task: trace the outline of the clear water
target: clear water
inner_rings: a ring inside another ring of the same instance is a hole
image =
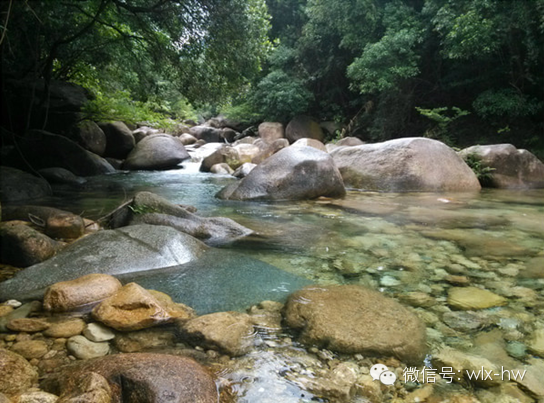
[[[95,219],[109,212],[141,190],[153,191],[173,202],[197,206],[199,214],[206,216],[227,216],[256,231],[254,235],[227,247],[321,284],[360,284],[379,290],[402,301],[407,292],[427,293],[437,302],[429,308],[413,308],[429,327],[430,347],[449,346],[463,350],[472,349],[478,330],[451,332],[439,318],[449,310],[446,303],[447,291],[453,285],[467,282],[474,286],[481,286],[509,299],[506,306],[485,311],[487,330],[498,329],[504,342],[524,345],[536,327],[544,328],[544,267],[534,268],[534,262],[544,255],[544,190],[522,191],[487,190],[473,194],[454,193],[385,194],[350,191],[344,199],[278,203],[222,201],[214,198],[215,192],[236,179],[226,176],[198,173],[198,164],[188,163],[184,169],[161,172],[132,172],[92,178],[80,189],[56,187],[56,196],[43,202]],[[267,401],[260,394],[273,389],[273,402],[308,402],[313,397],[288,375],[295,368],[318,368],[320,364],[297,345],[281,343],[283,334],[273,346],[265,343],[247,357],[233,361],[221,374],[235,385],[235,393],[240,402]],[[532,356],[518,354],[517,363],[526,363]],[[301,364],[299,360],[314,360],[312,364]]]

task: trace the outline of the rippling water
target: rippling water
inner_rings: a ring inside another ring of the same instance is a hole
[[[523,344],[534,327],[544,326],[544,190],[522,191],[486,190],[475,194],[452,193],[385,194],[350,191],[344,199],[278,203],[222,201],[214,198],[214,194],[234,179],[230,177],[199,173],[198,164],[188,163],[184,169],[161,172],[132,172],[92,178],[79,190],[67,187],[56,187],[56,196],[42,202],[96,219],[114,209],[117,205],[143,190],[154,192],[176,203],[195,205],[203,216],[227,216],[256,231],[254,235],[226,247],[262,260],[286,271],[300,275],[321,284],[360,284],[379,290],[404,302],[408,292],[425,293],[435,300],[432,307],[414,309],[427,324],[430,347],[449,346],[463,350],[473,348],[478,329],[459,325],[453,333],[440,318],[448,310],[446,302],[448,288],[457,285],[482,286],[508,299],[507,306],[487,310],[485,321],[475,324],[488,329],[499,329],[511,348],[513,343]],[[272,347],[266,344],[244,359],[247,365],[242,364],[222,375],[236,384],[235,391],[242,402],[270,401],[259,395],[264,391],[275,390],[271,401],[297,402],[312,399],[289,375],[293,368],[309,366],[299,361],[300,349],[294,344],[282,345],[280,340]]]

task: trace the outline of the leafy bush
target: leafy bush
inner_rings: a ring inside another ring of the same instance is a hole
[[[477,114],[485,118],[502,116],[517,117],[532,116],[539,112],[543,107],[543,103],[526,95],[522,94],[511,88],[503,88],[497,90],[493,89],[485,91],[478,96],[474,102],[473,106]]]
[[[436,126],[426,131],[425,136],[431,138],[441,141],[451,146],[453,142],[452,136],[449,132],[448,127],[452,122],[466,115],[470,114],[470,112],[461,109],[457,107],[450,108],[446,107],[427,109],[416,107],[416,110],[422,115],[436,122]]]
[[[463,158],[467,165],[472,169],[479,181],[483,184],[488,183],[491,179],[494,168],[489,167],[482,164],[481,158],[478,154],[474,153],[470,153],[463,156]]]

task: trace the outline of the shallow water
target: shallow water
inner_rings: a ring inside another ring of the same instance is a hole
[[[477,337],[481,332],[497,329],[501,332],[495,343],[523,364],[535,357],[523,348],[535,328],[544,328],[544,190],[524,191],[487,190],[471,194],[425,193],[385,194],[350,191],[344,199],[277,203],[223,201],[214,198],[214,194],[235,178],[198,172],[198,164],[190,163],[183,169],[161,172],[131,172],[91,178],[80,190],[64,186],[55,187],[56,196],[42,202],[96,219],[104,215],[142,189],[154,192],[175,203],[194,205],[200,215],[229,217],[254,230],[255,234],[226,247],[321,284],[360,284],[379,290],[408,304],[406,296],[409,291],[430,295],[435,302],[428,308],[416,307],[412,308],[427,323],[430,349],[448,346],[464,351],[478,349]],[[282,335],[276,341],[265,343],[221,374],[233,383],[240,402],[269,401],[260,396],[265,390],[275,402],[308,402],[313,396],[289,376],[297,368],[310,372],[318,369],[323,360],[306,365],[299,362],[302,350],[303,361],[312,358],[295,344],[282,344]],[[484,310],[478,318],[463,318],[470,323],[460,324],[445,323],[442,316],[450,310],[446,302],[448,289],[454,285],[482,286],[508,299],[506,306]]]

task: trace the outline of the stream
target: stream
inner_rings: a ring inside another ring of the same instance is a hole
[[[349,190],[345,199],[286,202],[244,202],[219,200],[213,196],[224,186],[236,180],[232,177],[198,172],[199,163],[185,163],[183,169],[152,172],[119,172],[111,175],[92,177],[79,189],[62,185],[54,186],[55,196],[40,201],[41,204],[64,209],[91,219],[98,219],[141,190],[153,192],[175,203],[196,206],[199,215],[228,217],[255,231],[254,235],[222,247],[263,261],[283,270],[303,277],[317,284],[360,284],[380,291],[408,305],[423,319],[427,326],[428,342],[431,349],[447,346],[462,350],[472,349],[479,332],[498,330],[497,346],[523,364],[533,357],[526,349],[526,341],[535,329],[544,327],[544,190],[514,191],[486,189],[474,194],[454,193],[371,193]],[[235,402],[320,402],[296,378],[318,371],[330,358],[316,357],[296,343],[292,334],[282,334],[273,337],[261,334],[259,346],[251,353],[218,370],[218,376],[234,385]],[[509,300],[505,306],[483,310],[481,317],[468,318],[466,327],[443,322],[442,315],[450,310],[446,302],[449,287],[467,284],[483,287]],[[429,306],[415,306],[405,297],[410,292],[431,295],[435,302]],[[452,393],[460,387],[452,385],[444,394]],[[393,394],[384,396],[384,401],[393,399]],[[367,401],[357,396],[353,401]]]

